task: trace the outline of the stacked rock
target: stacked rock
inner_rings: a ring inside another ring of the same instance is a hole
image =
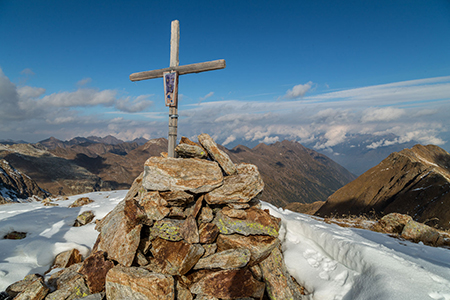
[[[301,288],[289,275],[284,264],[278,237],[280,220],[270,215],[268,211],[261,209],[257,197],[263,190],[264,184],[256,166],[243,163],[236,166],[206,133],[198,136],[200,145],[184,138],[175,150],[181,158],[151,157],[146,161],[143,172],[134,182],[126,197],[106,216],[95,227],[100,233],[90,256],[85,260],[53,275],[51,281],[56,290],[44,299],[76,299],[63,291],[67,286],[79,296],[113,299],[231,299],[302,299]]]

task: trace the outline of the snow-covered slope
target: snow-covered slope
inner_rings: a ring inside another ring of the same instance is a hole
[[[291,274],[301,284],[314,294],[312,299],[389,299],[395,300],[428,299],[450,299],[450,250],[442,248],[436,248],[395,239],[383,234],[361,229],[343,228],[333,224],[327,224],[311,216],[278,209],[269,204],[265,203],[265,207],[270,209],[271,214],[282,219],[284,228],[283,249],[286,263]]]
[[[283,227],[281,235],[285,260],[292,275],[311,292],[310,299],[324,300],[337,299],[392,299],[399,300],[450,299],[450,251],[442,248],[435,248],[394,239],[384,234],[358,229],[342,228],[332,224],[327,224],[314,217],[278,209],[264,202],[263,207],[270,209],[272,214],[282,219]],[[87,210],[94,211],[98,220],[106,215],[125,195],[127,191],[113,191],[92,193],[70,197],[64,201],[56,201],[60,206],[44,206],[39,202],[11,204],[3,205],[0,211],[0,238],[14,230],[28,233],[26,238],[21,240],[8,240],[0,239],[0,291],[5,289],[11,283],[21,279],[29,273],[43,273],[49,268],[55,255],[63,251],[76,247],[85,256],[94,244],[97,235],[93,223],[80,227],[71,227],[78,214]],[[71,208],[67,207],[81,196],[89,197],[95,201],[83,207]]]

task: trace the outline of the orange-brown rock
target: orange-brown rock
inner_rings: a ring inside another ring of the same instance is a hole
[[[187,273],[198,261],[203,254],[205,249],[198,244],[190,244],[183,241],[174,242],[168,241],[160,238],[156,238],[152,243],[151,252],[155,258],[161,259],[165,261],[170,265],[166,267],[165,273],[172,275],[183,275]]]
[[[149,271],[142,268],[130,267],[126,267],[118,265],[110,270],[107,275],[105,288],[107,299],[124,299],[161,300],[171,300],[175,299],[175,284],[172,276],[155,273]]]
[[[411,219],[405,225],[401,234],[401,237],[410,240],[417,242],[421,241],[426,244],[435,245],[438,240],[440,236],[439,232],[435,229],[431,227],[421,223],[415,221]]]
[[[51,275],[51,276],[48,280],[48,284],[54,289],[61,289],[69,284],[70,282],[75,280],[80,274],[78,272],[82,265],[82,263],[76,263],[78,264],[74,264],[67,268],[61,270]]]
[[[237,234],[226,235],[220,234],[217,239],[218,251],[222,251],[230,249],[243,248],[248,249],[251,254],[251,258],[249,262],[250,266],[257,264],[268,257],[275,248],[280,244],[280,240],[276,237],[261,235],[254,235],[244,236]]]
[[[42,282],[42,276],[38,274],[29,274],[22,280],[16,282],[10,285],[6,288],[6,293],[12,298],[13,298],[17,295],[25,290],[30,284],[36,280],[41,280]]]
[[[282,253],[277,246],[268,258],[262,261],[260,264],[264,280],[267,286],[266,292],[267,290],[270,299],[302,299],[302,296],[299,291],[296,284],[292,279],[286,268],[282,254]]]
[[[193,284],[190,288],[191,293],[196,294],[202,294],[224,299],[234,299],[248,297],[259,299],[263,296],[265,284],[254,279],[252,273],[246,268],[243,269],[235,270],[228,270],[213,272],[208,274]]]
[[[124,200],[117,205],[108,215],[104,217],[98,225],[97,230],[100,230],[97,247],[94,247],[94,250],[103,250],[108,254],[108,258],[116,261],[125,266],[130,266],[135,258],[135,254],[140,242],[140,234],[142,225],[138,223],[146,213],[141,211],[134,200]]]
[[[190,159],[173,158],[151,157],[145,163],[144,169],[143,186],[146,190],[169,191],[188,191],[194,193],[203,193],[208,192],[222,185],[223,181],[222,171],[217,163],[205,160],[196,159],[188,158]]]
[[[169,206],[173,206],[182,207],[186,206],[190,203],[194,201],[194,196],[183,191],[170,191],[166,192],[160,192],[161,197],[168,202]]]
[[[221,167],[227,175],[233,175],[238,173],[238,171],[233,163],[227,154],[218,148],[214,140],[207,134],[203,133],[198,136],[198,141],[213,159],[218,162]]]
[[[204,258],[201,258],[193,268],[194,270],[203,269],[237,269],[245,267],[250,260],[251,254],[249,250],[245,248],[239,248],[235,249],[232,249],[221,251]]]
[[[93,200],[88,197],[82,197],[80,198],[79,198],[75,201],[69,207],[73,208],[76,207],[84,206],[85,205],[93,202]]]
[[[81,262],[83,258],[79,251],[80,250],[74,249],[69,250],[61,253],[57,255],[54,261],[52,268],[66,268],[74,264],[79,263]]]
[[[14,299],[17,300],[41,300],[45,298],[49,291],[49,289],[45,284],[43,279],[42,278],[38,278],[33,280],[26,286],[24,290],[17,295]]]
[[[180,231],[181,235],[185,241],[192,244],[199,243],[199,232],[196,220],[193,216],[188,216],[190,217],[186,218],[180,227]]]
[[[159,192],[155,191],[146,192],[142,193],[140,198],[139,203],[143,208],[147,215],[148,219],[155,221],[160,220],[167,216],[170,213],[170,209],[166,206],[168,205],[167,201],[160,196]]]
[[[203,206],[200,213],[199,218],[199,222],[204,223],[208,223],[212,221],[214,217],[212,209],[206,206]]]
[[[378,221],[378,227],[382,230],[387,233],[396,233],[400,234],[403,230],[405,226],[405,225],[413,218],[407,215],[396,213],[391,213],[387,215],[386,215]]]
[[[217,226],[215,224],[211,223],[202,223],[200,224],[199,233],[199,239],[200,243],[205,244],[210,244],[214,242],[219,234],[219,230]]]
[[[79,272],[85,276],[87,284],[91,293],[97,293],[103,291],[104,289],[106,275],[110,269],[114,267],[114,263],[105,259],[106,254],[102,251],[97,251],[89,256],[84,262]]]
[[[248,202],[261,193],[264,188],[264,183],[256,166],[251,164],[242,163],[237,166],[238,174],[230,176],[226,176],[224,179],[223,185],[205,195],[205,200],[210,204],[242,203]]]

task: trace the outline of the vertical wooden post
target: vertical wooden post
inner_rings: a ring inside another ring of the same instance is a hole
[[[177,138],[178,109],[178,93],[177,91],[175,96],[174,94],[174,99],[176,99],[176,104],[169,107],[169,125],[168,148],[168,157],[175,157],[175,153],[174,150]],[[179,40],[180,36],[179,27],[179,20],[174,20],[171,24],[171,40],[170,63],[170,67],[179,67]]]

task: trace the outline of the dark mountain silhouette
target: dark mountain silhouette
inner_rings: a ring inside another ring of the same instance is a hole
[[[450,228],[450,154],[438,146],[430,145],[426,146],[416,145],[410,149],[405,149],[399,152],[394,152],[380,163],[337,191],[329,197],[324,205],[318,210],[317,214],[323,216],[335,214],[352,214],[356,215],[373,212],[379,215],[384,215],[392,212],[396,212],[410,215],[417,221],[448,229]]]

